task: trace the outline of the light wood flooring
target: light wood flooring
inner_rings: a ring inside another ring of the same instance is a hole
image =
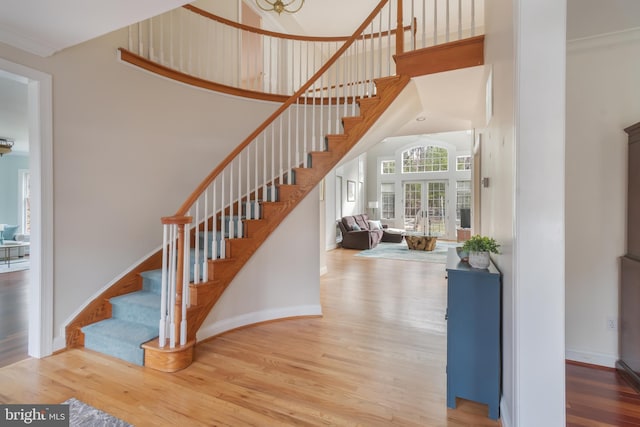
[[[74,349],[42,360],[28,359],[0,369],[0,403],[56,403],[75,397],[138,426],[267,426],[290,425],[387,426],[500,426],[487,418],[487,406],[460,400],[456,410],[446,409],[446,325],[445,321],[446,287],[444,264],[439,264],[354,257],[356,251],[337,250],[327,253],[329,272],[320,280],[324,317],[304,318],[273,322],[237,330],[198,344],[194,364],[177,374],[166,374],[142,368],[84,349]],[[640,412],[639,400],[616,376],[614,371],[567,366],[567,415],[570,426],[639,425],[632,416]]]

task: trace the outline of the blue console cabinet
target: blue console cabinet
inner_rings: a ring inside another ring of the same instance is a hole
[[[493,263],[486,269],[474,269],[467,263],[460,262],[454,247],[448,253],[446,269],[448,277],[447,338],[447,407],[456,408],[456,397],[487,404],[489,408],[489,417],[498,420],[501,378],[501,275]]]

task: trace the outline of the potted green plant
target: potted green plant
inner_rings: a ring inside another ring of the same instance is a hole
[[[492,238],[486,236],[474,235],[462,245],[463,250],[469,254],[469,264],[475,268],[488,268],[490,261],[489,254],[494,253],[498,254],[500,245]]]

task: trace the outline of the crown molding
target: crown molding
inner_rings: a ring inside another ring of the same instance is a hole
[[[581,38],[573,39],[567,41],[567,52],[579,52],[581,51],[607,47],[621,44],[639,42],[640,40],[640,27],[634,28],[622,31],[603,34]]]

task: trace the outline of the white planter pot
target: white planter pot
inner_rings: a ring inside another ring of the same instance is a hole
[[[469,263],[472,267],[481,269],[485,269],[489,267],[490,261],[489,252],[479,252],[471,251],[469,254]]]

